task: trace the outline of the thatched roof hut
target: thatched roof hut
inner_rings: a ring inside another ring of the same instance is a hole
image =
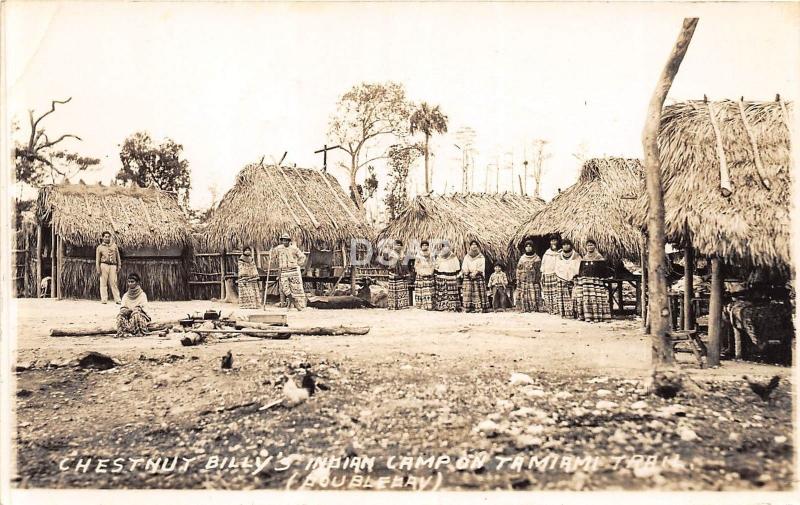
[[[239,174],[233,188],[226,193],[206,226],[209,247],[219,250],[239,249],[247,245],[263,250],[267,250],[278,244],[280,233],[288,232],[297,244],[306,251],[339,249],[353,238],[372,239],[374,234],[364,218],[333,176],[325,172],[310,169],[252,164],[245,167]]]
[[[40,239],[39,254],[46,259],[42,261],[43,271],[36,277],[53,276],[55,281],[54,293],[58,293],[59,297],[99,298],[97,274],[95,270],[95,248],[100,242],[103,231],[111,232],[123,256],[123,267],[119,274],[120,289],[124,288],[126,275],[134,270],[142,277],[142,285],[150,299],[172,300],[188,298],[185,267],[186,256],[191,250],[191,239],[186,218],[173,195],[154,188],[92,185],[80,184],[47,185],[39,191],[36,210]]]
[[[48,221],[53,225],[57,234],[69,244],[76,246],[94,246],[98,244],[104,231],[111,231],[121,249],[148,247],[157,249],[183,247],[190,241],[187,221],[174,196],[169,193],[153,188],[75,184],[47,185],[40,191],[37,203],[37,215],[40,221]]]
[[[726,102],[689,101],[668,106],[663,110],[658,138],[664,193],[666,239],[670,242],[683,245],[689,243],[701,255],[722,257],[727,263],[774,268],[786,273],[791,270],[790,247],[790,193],[791,179],[789,114],[793,105],[782,102]],[[631,221],[646,228],[647,199],[641,197]],[[722,189],[721,166],[723,162],[729,172],[730,194]]]
[[[515,194],[495,194],[470,193],[443,196],[431,195],[416,196],[397,218],[379,233],[378,240],[397,239],[412,244],[424,239],[449,241],[456,255],[461,258],[465,255],[470,240],[477,240],[487,260],[487,267],[497,261],[508,263],[508,251],[507,246],[513,232],[520,224],[541,210],[546,205],[543,200]]]
[[[638,260],[643,236],[640,230],[629,223],[629,215],[643,187],[643,173],[641,160],[611,157],[590,159],[584,162],[578,181],[566,190],[561,192],[538,213],[518,228],[509,247],[513,251],[518,251],[526,239],[533,239],[540,254],[546,249],[552,234],[571,240],[579,252],[584,253],[583,248],[587,239],[594,239],[600,251],[610,262],[619,264],[622,259]]]

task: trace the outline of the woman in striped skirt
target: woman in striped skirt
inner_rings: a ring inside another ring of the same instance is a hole
[[[464,309],[468,312],[478,311],[479,312],[486,312],[488,309],[488,299],[486,282],[485,277],[485,258],[480,251],[477,241],[474,240],[470,242],[469,252],[465,256],[462,262],[463,288],[463,301]]]
[[[572,297],[574,286],[574,281],[579,272],[581,257],[572,247],[572,243],[568,240],[564,240],[562,244],[562,249],[557,258],[555,269],[555,273],[557,280],[556,313],[563,317],[574,318],[574,306]]]
[[[435,300],[434,259],[429,249],[429,241],[423,240],[420,245],[420,250],[415,258],[414,268],[416,275],[414,287],[414,296],[415,306],[420,309],[427,310],[433,310],[435,306]]]
[[[259,282],[259,273],[253,257],[251,247],[245,246],[238,262],[238,277],[237,281],[239,298],[239,304],[241,309],[257,309],[261,306]]]
[[[596,243],[592,240],[586,240],[586,253],[582,259],[575,285],[575,292],[573,296],[576,318],[590,322],[600,322],[611,319],[609,294],[603,279],[608,277],[608,268],[606,260],[596,249]]]
[[[520,258],[516,270],[518,287],[517,306],[518,310],[522,312],[537,312],[541,310],[541,293],[540,278],[541,259],[534,251],[533,242],[529,240],[525,244],[525,252]]]
[[[458,259],[452,252],[448,244],[444,243],[441,248],[435,259],[434,266],[435,288],[435,306],[437,311],[461,311],[459,291],[460,263]]]
[[[543,302],[543,310],[553,314],[558,314],[558,304],[557,299],[559,295],[558,288],[558,278],[555,273],[555,268],[558,257],[561,251],[558,246],[559,239],[555,236],[550,239],[550,247],[544,254],[542,258],[541,275],[541,286]]]
[[[387,264],[389,270],[388,289],[388,310],[400,310],[410,307],[408,284],[408,271],[404,261],[402,252],[403,242],[399,240],[395,240],[393,249],[389,251],[386,256]]]

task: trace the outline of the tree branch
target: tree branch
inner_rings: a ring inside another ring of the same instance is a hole
[[[381,159],[386,159],[389,157],[386,155],[382,155],[380,156],[374,157],[365,161],[362,163],[358,165],[357,169],[359,169],[368,164],[374,161]]]
[[[81,138],[75,135],[71,134],[65,134],[56,140],[52,142],[47,142],[48,140],[45,134],[45,139],[46,143],[43,145],[37,148],[37,150],[41,149],[45,149],[51,147],[60,142],[66,138],[74,138],[78,140],[83,140]]]
[[[51,101],[51,109],[38,118],[35,122],[32,123],[32,131],[35,131],[37,127],[39,122],[47,116],[55,111],[55,104],[65,104],[71,101],[71,97],[63,101],[55,100]],[[31,112],[31,119],[33,116],[33,111],[29,111]]]

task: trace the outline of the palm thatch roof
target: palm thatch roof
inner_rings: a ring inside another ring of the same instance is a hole
[[[249,245],[265,250],[277,245],[280,235],[285,232],[290,234],[295,242],[307,250],[337,248],[348,243],[351,238],[372,239],[374,234],[361,213],[346,194],[337,180],[330,174],[312,169],[287,167],[274,165],[250,164],[239,173],[234,187],[226,193],[207,225],[206,230],[209,246],[216,249],[237,249]]]
[[[428,195],[418,196],[402,211],[398,217],[379,233],[378,240],[399,239],[408,244],[425,239],[449,241],[455,254],[460,257],[464,256],[470,241],[477,239],[484,254],[490,262],[502,261],[507,264],[508,254],[507,245],[515,229],[524,221],[541,210],[545,205],[543,200],[515,194],[498,194],[469,193],[444,196]]]
[[[182,248],[190,243],[187,220],[174,195],[154,188],[94,185],[73,184],[48,185],[41,189],[38,196],[36,211],[38,222],[51,221],[57,233],[68,243],[78,247],[98,245],[104,230],[114,233],[116,242],[122,249],[147,247],[159,249],[178,247]]]
[[[573,185],[559,194],[541,211],[517,229],[509,249],[516,250],[528,238],[536,239],[540,243],[547,243],[547,237],[554,235],[571,240],[581,254],[586,240],[593,239],[597,244],[598,249],[609,261],[617,263],[623,259],[639,259],[642,237],[640,230],[629,223],[629,215],[643,187],[643,173],[641,160],[611,157],[590,159],[584,162],[578,181]]]
[[[684,244],[690,241],[696,251],[703,255],[718,255],[729,262],[762,267],[775,267],[785,272],[791,270],[790,247],[790,196],[791,176],[789,114],[793,105],[778,100],[773,102],[689,101],[668,106],[663,110],[658,140],[664,193],[666,239],[670,242]],[[646,228],[647,200],[640,197],[631,221],[642,228]],[[730,194],[721,190],[721,158],[727,167],[730,181]],[[718,140],[722,150],[722,157],[718,149]]]

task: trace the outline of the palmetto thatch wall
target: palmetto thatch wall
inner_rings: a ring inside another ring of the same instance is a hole
[[[703,101],[690,101],[664,107],[658,140],[664,190],[665,230],[668,242],[685,243],[688,239],[699,254],[720,256],[725,262],[779,269],[785,273],[791,270],[790,247],[790,200],[791,178],[789,116],[792,110],[792,103],[770,102],[743,102],[744,118],[738,101],[707,102]],[[717,137],[711,122],[710,110],[714,111],[733,192],[726,198],[720,188],[720,159],[717,149]],[[644,228],[648,202],[641,198],[631,221]],[[753,140],[756,145],[763,172],[759,176]],[[765,187],[762,177],[769,181],[770,189]],[[751,142],[747,127],[754,137]]]
[[[239,174],[233,188],[226,193],[206,227],[207,246],[218,251],[238,249],[248,245],[264,252],[278,244],[280,234],[285,232],[290,234],[297,245],[307,251],[318,249],[339,249],[343,246],[349,247],[350,240],[354,238],[372,240],[374,233],[336,179],[328,173],[310,169],[252,164],[245,167]]]
[[[119,273],[119,284],[121,292],[125,290],[125,276],[132,271],[138,273],[142,279],[142,286],[150,300],[188,300],[188,291],[186,265],[191,252],[191,244],[187,220],[172,195],[154,188],[90,185],[81,184],[46,186],[40,190],[36,209],[38,225],[48,230],[52,227],[56,235],[63,240],[65,253],[63,269],[59,272],[57,282],[61,282],[63,298],[99,298],[99,280],[95,269],[94,252],[105,230],[112,233],[123,257],[123,267]],[[143,248],[148,250],[147,256],[140,255]]]
[[[487,260],[487,270],[495,262],[500,261],[508,266],[508,251],[507,246],[514,231],[520,224],[541,210],[545,205],[543,200],[515,194],[495,194],[469,193],[443,196],[433,195],[424,195],[415,197],[398,217],[379,233],[377,241],[399,239],[407,243],[417,242],[424,239],[449,241],[456,255],[461,259],[465,255],[470,241],[477,240]]]
[[[623,259],[638,260],[641,252],[642,234],[638,228],[630,224],[629,217],[638,196],[643,189],[643,173],[641,160],[611,157],[591,159],[584,162],[578,181],[572,186],[558,194],[545,208],[517,229],[509,249],[518,252],[520,245],[529,237],[545,245],[548,237],[555,234],[571,240],[579,252],[583,254],[585,241],[592,238],[597,244],[599,252],[614,264]]]

